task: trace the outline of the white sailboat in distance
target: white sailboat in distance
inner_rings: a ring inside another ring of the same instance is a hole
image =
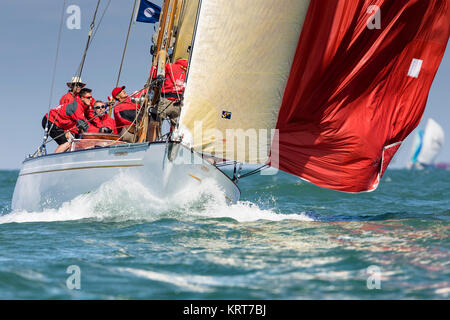
[[[408,167],[414,169],[422,169],[427,168],[434,167],[435,161],[437,157],[441,151],[443,147],[445,139],[445,134],[443,128],[433,119],[429,117],[425,130],[418,130],[415,139],[413,146],[411,160]]]

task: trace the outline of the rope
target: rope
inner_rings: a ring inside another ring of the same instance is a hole
[[[118,76],[115,87],[118,87],[119,82],[123,65],[124,60],[126,52],[128,41],[130,33],[135,11],[137,1],[135,0],[134,3],[132,12],[129,25],[125,43],[121,61],[120,67],[119,71]]]
[[[88,34],[88,38],[84,52],[82,58],[79,68],[77,72],[77,75],[80,79],[81,77],[81,76],[85,61],[87,53],[89,46],[90,46],[92,33],[95,26],[95,21],[98,10],[101,0],[98,0],[97,4],[92,21],[90,25],[90,29]]]

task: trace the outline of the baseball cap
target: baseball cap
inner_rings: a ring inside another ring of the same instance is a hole
[[[112,97],[115,99],[117,95],[118,94],[124,89],[127,87],[123,86],[122,87],[118,87],[114,89],[113,89],[112,93]]]

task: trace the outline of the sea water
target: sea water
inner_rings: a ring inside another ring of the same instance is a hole
[[[90,193],[78,197],[56,209],[48,209],[41,212],[11,211],[11,200],[18,171],[0,171],[0,299],[448,299],[450,291],[449,239],[450,199],[450,171],[432,170],[422,171],[388,170],[377,190],[371,193],[349,194],[323,189],[284,173],[269,176],[255,175],[238,182],[243,195],[237,204],[228,205],[221,190],[210,181],[185,194],[180,194],[169,202],[154,196],[151,191],[125,175],[121,175]]]

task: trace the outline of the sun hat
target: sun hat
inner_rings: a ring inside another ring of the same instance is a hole
[[[80,77],[74,76],[76,77],[72,77],[71,81],[66,83],[69,88],[70,88],[75,84],[81,84],[82,88],[83,87],[87,84],[83,83],[83,82]]]

